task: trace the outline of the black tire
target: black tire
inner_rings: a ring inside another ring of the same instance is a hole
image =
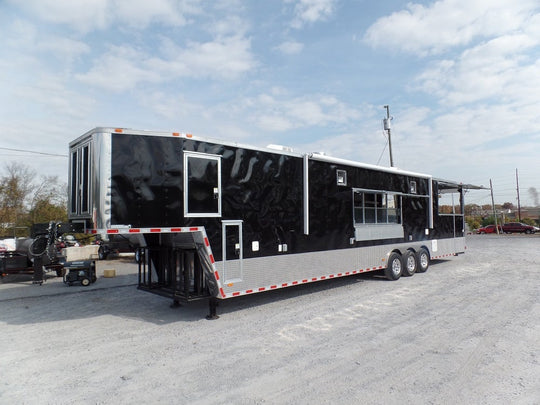
[[[417,253],[417,268],[416,272],[419,273],[423,273],[427,271],[429,266],[430,258],[428,251],[424,248],[421,248]]]
[[[393,281],[398,279],[401,277],[403,270],[403,261],[401,255],[398,253],[394,252],[390,254],[388,261],[388,265],[384,271],[384,273],[387,279]]]
[[[38,237],[34,239],[30,245],[29,250],[30,254],[34,257],[42,256],[47,250],[48,242],[48,238],[45,236],[38,236]]]
[[[403,267],[402,276],[404,276],[408,277],[413,276],[416,271],[417,271],[418,265],[418,259],[414,251],[408,250],[403,257]]]
[[[82,286],[86,286],[85,287],[90,285],[91,283],[90,279],[85,277],[80,280]]]
[[[108,256],[108,252],[109,253],[107,249],[103,247],[99,247],[98,252],[98,256],[99,260],[106,260]]]

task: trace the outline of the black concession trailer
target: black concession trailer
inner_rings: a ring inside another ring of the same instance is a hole
[[[367,272],[382,271],[391,280],[427,270],[430,260],[459,254],[465,251],[463,204],[464,186],[459,183],[437,179],[429,175],[334,158],[320,153],[296,153],[289,148],[276,146],[262,148],[198,137],[183,133],[147,131],[118,128],[95,128],[70,143],[69,219],[87,232],[102,235],[123,234],[139,247],[139,288],[171,298],[175,303],[210,297],[211,315],[215,315],[215,304],[217,300]],[[452,202],[442,210],[439,199]]]

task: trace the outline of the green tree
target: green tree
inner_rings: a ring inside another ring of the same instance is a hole
[[[528,218],[522,218],[522,220],[521,222],[528,225],[536,226],[536,223],[534,219],[530,218],[526,217]]]
[[[472,230],[480,228],[481,226],[482,225],[479,217],[467,216],[466,217],[466,222],[468,225],[470,230],[472,231]]]

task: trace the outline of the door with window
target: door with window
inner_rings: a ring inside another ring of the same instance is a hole
[[[184,153],[184,217],[221,217],[221,156],[191,152]]]

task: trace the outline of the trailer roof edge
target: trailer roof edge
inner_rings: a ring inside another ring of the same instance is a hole
[[[388,167],[375,165],[356,161],[333,157],[316,153],[309,154],[311,160],[317,160],[330,163],[334,163],[356,167],[388,172],[389,173],[402,174],[411,176],[425,178],[430,179],[433,177],[428,174],[404,170],[394,167]]]
[[[293,151],[275,149],[222,140],[222,139],[202,137],[189,135],[190,140],[191,139],[249,149],[301,158],[306,155],[311,159],[325,162],[345,165],[355,167],[363,168],[391,173],[406,175],[410,176],[435,180],[442,184],[446,184],[451,187],[460,187],[473,190],[486,189],[485,187],[462,183],[436,178],[428,174],[404,170],[394,167],[381,166],[372,164],[329,156],[314,152],[308,153],[304,153]],[[170,131],[152,130],[140,130],[129,128],[105,127],[96,127],[88,131],[74,140],[68,145],[71,147],[79,143],[91,134],[98,133],[110,133],[121,132],[129,134],[138,135],[171,136],[174,133]]]

